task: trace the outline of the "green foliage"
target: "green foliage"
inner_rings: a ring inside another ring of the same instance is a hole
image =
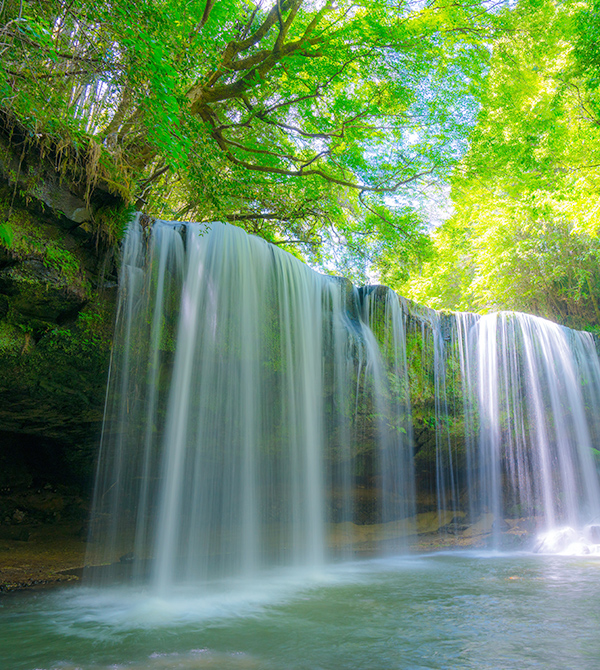
[[[43,343],[50,351],[78,359],[84,365],[91,360],[101,364],[106,354],[110,349],[112,337],[112,320],[111,315],[107,313],[106,306],[95,300],[86,306],[78,315],[77,320],[74,324],[68,327],[55,327],[48,330],[44,337]]]
[[[467,0],[450,6],[437,0],[426,5],[408,0],[391,5],[385,0],[317,4],[298,0],[254,4],[235,0],[150,0],[97,3],[87,0],[5,0],[0,11],[5,42],[0,63],[0,110],[18,119],[38,141],[59,152],[66,170],[75,163],[89,188],[102,181],[151,215],[233,222],[324,267],[351,268],[356,276],[374,268],[383,276],[401,282],[410,266],[410,259],[426,250],[421,205],[426,184],[445,180],[464,151],[489,57],[488,40],[501,27],[502,13],[488,12],[480,0]]]
[[[67,281],[74,283],[82,280],[83,276],[79,261],[74,254],[63,247],[59,244],[52,241],[46,244],[44,251],[44,263],[47,267],[55,269]]]
[[[600,128],[586,112],[586,102],[583,98],[581,30],[586,26],[587,64],[591,64],[595,51],[589,40],[597,27],[587,25],[585,18],[593,9],[572,0],[566,2],[522,0],[510,16],[513,29],[496,41],[478,122],[472,134],[471,148],[452,177],[452,197],[456,213],[433,235],[433,253],[419,272],[402,289],[408,296],[432,307],[480,311],[507,309],[529,311],[579,328],[600,324],[598,301],[600,297]]]
[[[582,80],[584,89],[587,94],[584,105],[594,114],[596,124],[600,119],[600,1],[592,0],[587,7],[580,12],[577,18],[576,39],[574,45],[574,52],[579,76]]]
[[[0,225],[0,245],[9,248],[12,246],[14,234],[11,226],[6,222],[1,224]]]
[[[0,194],[0,217],[6,217],[6,222],[0,226],[0,245],[8,248],[13,261],[32,259],[38,260],[47,268],[53,270],[54,280],[64,286],[68,285],[72,288],[77,288],[85,296],[91,294],[91,287],[82,264],[82,255],[66,231],[50,227],[46,228],[24,208],[11,206],[12,195],[5,192]],[[1,242],[2,226],[8,233],[8,243]],[[22,281],[27,281],[24,275]]]
[[[118,207],[113,206],[109,207],[99,208],[94,215],[94,227],[98,236],[110,243],[118,242],[122,240],[125,234],[128,225],[135,213],[135,208],[130,204],[125,204]]]

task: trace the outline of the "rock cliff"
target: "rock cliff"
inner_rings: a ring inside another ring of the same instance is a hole
[[[117,288],[114,246],[104,228],[124,219],[124,207],[118,197],[111,194],[105,184],[92,184],[61,168],[59,154],[13,128],[0,133],[0,524],[13,525],[59,517],[69,506],[63,501],[30,502],[43,489],[48,499],[61,485],[87,492],[100,435]]]

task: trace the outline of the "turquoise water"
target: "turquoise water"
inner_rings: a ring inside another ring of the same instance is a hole
[[[575,557],[454,553],[369,561],[333,566],[317,573],[286,572],[270,573],[250,584],[241,581],[187,588],[164,599],[130,588],[95,590],[80,587],[4,595],[0,599],[0,669],[5,670],[129,670],[216,669],[299,670],[460,668],[465,669],[586,669],[600,667],[600,559]]]

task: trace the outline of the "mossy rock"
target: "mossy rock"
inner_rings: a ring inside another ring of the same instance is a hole
[[[24,323],[29,320],[35,321],[35,325],[39,328],[40,322],[60,323],[78,314],[86,301],[86,292],[82,286],[74,285],[61,276],[55,269],[46,267],[39,259],[28,259],[14,266],[0,270],[0,292],[9,302],[9,309],[14,310],[14,319]]]
[[[50,440],[54,451],[59,454],[66,478],[73,477],[88,485],[91,477],[101,429],[115,309],[117,280],[114,249],[100,246],[94,235],[66,221],[64,212],[53,210],[35,199],[23,200],[12,186],[0,181],[0,218],[10,226],[11,240],[0,237],[0,430],[7,434],[23,435],[23,439]]]

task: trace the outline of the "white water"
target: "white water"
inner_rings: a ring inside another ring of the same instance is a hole
[[[593,458],[591,435],[596,431],[598,405],[586,407],[582,397],[585,387],[595,394],[600,380],[600,369],[590,334],[567,330],[553,323],[524,314],[497,314],[484,317],[478,322],[477,383],[480,417],[479,458],[482,487],[482,505],[500,519],[505,508],[518,508],[518,515],[541,518],[540,528],[547,531],[566,524],[580,529],[600,512],[600,489],[597,470]]]
[[[136,576],[150,579],[158,593],[169,593],[175,583],[193,583],[223,576],[251,577],[267,566],[293,566],[318,570],[330,556],[326,540],[326,522],[355,520],[354,475],[359,433],[373,456],[367,464],[367,476],[383,480],[381,500],[373,511],[379,521],[412,515],[409,445],[410,416],[406,391],[401,399],[389,391],[388,372],[406,386],[402,315],[397,305],[386,319],[399,321],[394,331],[386,331],[386,361],[382,359],[374,336],[360,313],[357,291],[349,284],[317,274],[291,256],[232,226],[213,224],[206,230],[197,225],[158,223],[148,232],[133,224],[124,247],[120,300],[106,419],[95,494],[89,562],[104,563],[118,560]],[[350,534],[335,551],[343,556],[353,553]],[[333,489],[339,494],[333,500],[325,494]]]
[[[594,452],[600,441],[600,366],[592,338],[528,315],[444,315],[412,307],[384,287],[355,288],[342,280],[319,275],[288,254],[232,226],[157,222],[150,230],[133,223],[124,246],[118,314],[104,433],[99,461],[88,563],[118,563],[110,579],[123,572],[127,579],[150,581],[154,593],[164,597],[178,587],[218,579],[253,579],[268,569],[286,567],[318,574],[331,559],[353,557],[357,524],[381,524],[381,535],[373,534],[369,550],[403,551],[416,532],[420,497],[414,465],[410,393],[425,392],[411,386],[407,357],[407,321],[421,331],[421,354],[434,390],[435,470],[428,479],[440,525],[467,521],[500,547],[507,522],[527,518],[532,529],[549,533],[568,525],[589,551],[595,531],[583,532],[600,517],[600,486]],[[554,538],[538,545],[541,551],[554,551]]]

